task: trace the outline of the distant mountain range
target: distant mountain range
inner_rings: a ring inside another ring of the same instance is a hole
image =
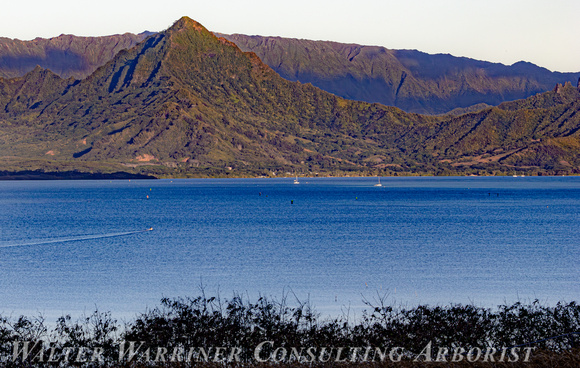
[[[551,89],[557,84],[577,83],[580,73],[563,73],[553,72],[526,62],[520,62],[510,66],[441,54],[431,55],[413,50],[393,50],[382,47],[273,37],[216,34],[233,42],[243,50],[255,52],[262,61],[287,80],[309,83],[344,98],[395,106],[409,112],[439,114],[451,112],[458,114],[477,110],[507,101],[526,98]],[[65,35],[50,39],[36,39],[32,41],[23,41],[0,38],[0,77],[11,78],[22,76],[37,66],[50,70],[64,78],[73,77],[77,79],[85,78],[114,57],[120,50],[130,48],[153,33],[145,32],[139,35],[127,34],[102,37],[80,37]]]
[[[42,170],[46,171],[127,172],[160,176],[254,176],[291,173],[343,175],[347,173],[369,175],[422,173],[429,174],[489,174],[523,172],[530,174],[578,173],[580,169],[580,91],[569,83],[530,98],[458,116],[432,116],[407,113],[395,107],[344,99],[311,85],[286,80],[261,61],[255,53],[242,51],[233,42],[217,37],[195,21],[184,16],[166,31],[154,34],[135,46],[117,53],[115,57],[82,80],[63,79],[51,71],[38,67],[20,78],[0,78],[0,171]]]
[[[153,33],[145,32],[137,35],[129,33],[102,37],[81,37],[70,35],[63,35],[49,39],[37,38],[31,41],[21,41],[16,39],[0,38],[0,77],[7,78],[13,78],[22,76],[39,66],[45,69],[49,69],[63,78],[73,77],[77,79],[82,79],[93,73],[98,67],[103,65],[114,57],[119,51],[132,47]]]
[[[445,113],[457,108],[466,108],[478,104],[498,105],[502,102],[525,98],[552,88],[557,84],[577,83],[580,73],[563,73],[553,72],[530,63],[520,62],[510,66],[443,54],[432,55],[414,50],[392,50],[382,47],[274,37],[250,36],[235,34],[222,36],[238,45],[242,50],[255,52],[261,59],[283,77],[289,80],[312,84],[322,89],[345,98],[395,106],[409,112],[436,114]]]

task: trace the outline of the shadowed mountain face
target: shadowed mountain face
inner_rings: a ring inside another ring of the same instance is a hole
[[[121,35],[117,35],[102,37],[80,37],[69,35],[63,35],[49,39],[38,38],[31,41],[21,41],[16,39],[0,38],[0,77],[7,78],[13,78],[22,76],[32,70],[37,66],[50,70],[64,78],[73,77],[77,79],[81,79],[91,74],[100,66],[112,59],[120,50],[130,48],[151,34],[149,31],[137,35],[128,33]]]
[[[268,65],[287,80],[310,83],[324,90],[345,98],[394,106],[410,112],[440,114],[454,110],[454,114],[475,111],[487,106],[524,98],[552,89],[557,83],[576,82],[580,73],[556,73],[523,61],[510,66],[441,54],[432,55],[412,50],[392,50],[381,47],[318,41],[290,39],[275,37],[249,36],[236,34],[222,36],[238,45],[242,50],[254,52]],[[145,32],[139,35],[127,34],[102,37],[80,37],[65,35],[50,39],[36,39],[32,41],[23,41],[0,38],[0,77],[9,78],[19,77],[34,69],[37,65],[50,70],[64,78],[73,77],[77,79],[85,78],[116,55],[121,50],[130,48],[153,33]]]
[[[580,73],[556,73],[523,61],[510,66],[441,54],[432,55],[412,50],[392,50],[381,47],[273,37],[251,36],[235,34],[222,36],[238,45],[242,50],[255,52],[263,61],[286,79],[312,84],[327,91],[349,99],[380,103],[401,108],[406,111],[433,114],[445,113],[457,108],[464,108],[477,104],[497,105],[505,101],[525,98],[551,89],[558,83],[577,82]]]
[[[435,174],[480,172],[491,173],[525,169],[529,172],[577,172],[580,165],[579,123],[580,92],[570,84],[527,100],[460,116],[425,116],[406,113],[395,107],[346,100],[308,84],[288,81],[277,74],[253,53],[241,51],[234,43],[215,36],[198,23],[188,18],[182,18],[166,31],[151,36],[132,48],[120,52],[110,61],[83,80],[65,79],[39,67],[20,78],[0,80],[0,169],[7,170],[49,168],[63,170],[81,166],[86,171],[109,172],[120,168],[157,175],[185,176],[192,175],[265,175],[290,171],[333,173],[357,172],[362,174],[423,172]]]
[[[41,157],[61,160],[73,158],[82,161],[96,161],[111,160],[129,165],[160,164],[168,167],[229,166],[268,167],[300,165],[316,154],[327,166],[346,159],[321,156],[336,150],[337,156],[345,156],[340,151],[342,142],[353,142],[360,133],[363,125],[380,120],[386,125],[388,115],[395,124],[404,114],[398,109],[346,101],[312,86],[289,82],[278,75],[252,53],[244,53],[227,40],[218,38],[194,21],[184,17],[165,32],[153,35],[132,49],[120,52],[115,58],[82,81],[63,81],[50,72],[38,68],[21,78],[0,81],[2,92],[0,119],[5,122],[4,144],[0,144],[0,156]],[[317,147],[318,134],[337,141],[324,143],[321,153]],[[393,129],[405,129],[406,123],[393,125]],[[433,118],[413,117],[417,121],[427,121]],[[361,141],[362,146],[377,145]]]

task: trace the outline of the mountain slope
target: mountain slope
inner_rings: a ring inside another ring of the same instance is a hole
[[[68,170],[72,167],[94,172],[128,171],[170,176],[261,175],[290,172],[375,174],[380,173],[491,173],[512,171],[515,165],[528,171],[545,173],[551,170],[577,171],[579,167],[577,116],[579,91],[570,84],[535,98],[543,104],[521,101],[521,106],[507,105],[457,117],[408,114],[395,107],[345,100],[311,85],[288,81],[277,74],[253,53],[241,51],[235,44],[214,35],[198,23],[188,18],[182,18],[166,31],[151,36],[133,48],[123,51],[84,80],[63,79],[39,67],[21,78],[0,80],[0,169],[23,169]],[[519,161],[515,160],[514,152],[532,152]],[[562,146],[546,155],[541,153],[555,144]],[[486,161],[487,155],[498,153],[501,157]]]
[[[431,55],[412,50],[391,50],[380,47],[330,42],[289,39],[274,37],[236,35],[221,35],[236,43],[242,50],[254,52],[267,64],[286,79],[312,84],[322,89],[346,98],[395,106],[407,111],[434,114],[445,113],[455,109],[454,114],[475,110],[486,105],[497,105],[503,102],[525,98],[550,89],[557,83],[576,82],[580,73],[555,73],[528,63],[520,62],[510,66],[439,54]],[[0,77],[8,78],[21,77],[38,66],[50,70],[64,78],[73,77],[77,79],[85,78],[116,55],[120,50],[131,48],[152,33],[145,32],[138,35],[128,34],[100,37],[80,37],[64,35],[50,39],[36,39],[32,41],[23,41],[0,38]]]
[[[14,78],[23,76],[37,66],[50,70],[64,78],[73,77],[77,79],[81,79],[91,74],[97,68],[112,59],[120,50],[131,48],[151,34],[149,31],[137,35],[128,33],[121,35],[98,37],[81,37],[70,35],[63,35],[49,39],[37,38],[31,41],[24,41],[0,37],[0,77],[7,78]]]
[[[235,43],[243,50],[255,52],[262,60],[286,79],[312,84],[330,92],[349,99],[377,102],[387,105],[396,106],[406,111],[433,114],[445,113],[457,108],[464,108],[477,104],[496,105],[505,101],[521,99],[549,90],[558,83],[563,84],[568,81],[577,82],[580,73],[562,73],[552,72],[529,63],[521,62],[509,66],[440,54],[432,55],[413,50],[392,50],[381,47],[273,37],[251,36],[234,34],[222,36]]]
[[[476,113],[464,115],[440,122],[434,130],[421,138],[420,144],[415,144],[415,149],[420,148],[432,152],[437,157],[447,158],[463,156],[453,162],[453,166],[495,167],[499,165],[516,170],[527,170],[531,168],[538,167],[552,173],[559,172],[580,172],[580,90],[568,83],[564,86],[559,85],[552,91],[533,96],[527,99],[502,104],[497,107],[486,109]]]
[[[311,86],[286,81],[264,64],[253,53],[244,53],[228,41],[216,37],[196,22],[184,17],[167,31],[152,36],[134,48],[120,53],[111,61],[84,80],[58,83],[39,88],[36,95],[27,96],[28,103],[18,111],[9,110],[10,104],[19,99],[17,94],[4,101],[3,112],[0,116],[4,123],[18,129],[4,129],[5,142],[12,143],[0,146],[0,155],[36,157],[47,155],[54,160],[102,161],[107,160],[122,161],[127,164],[160,163],[168,167],[187,166],[235,166],[240,163],[252,167],[256,166],[296,165],[309,159],[312,153],[325,155],[333,152],[338,145],[327,141],[319,142],[318,133],[341,142],[355,141],[365,124],[389,125],[389,129],[403,131],[411,124],[437,120],[429,117],[409,116],[395,108],[347,101]],[[336,151],[332,158],[322,159],[331,162],[351,159],[352,153]],[[39,80],[39,74],[53,74],[37,69],[17,81]],[[8,91],[14,80],[0,80],[0,86]],[[31,134],[11,134],[15,131],[33,132],[36,128],[37,132],[32,145]],[[361,147],[373,147],[378,144],[359,141]]]

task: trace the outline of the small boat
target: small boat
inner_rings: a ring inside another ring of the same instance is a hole
[[[147,231],[152,231],[153,229],[151,226],[148,230],[147,228]]]
[[[380,181],[380,177],[378,177],[378,183],[373,186],[378,187],[382,187],[382,185]]]
[[[299,183],[297,175],[293,183],[295,184],[299,184]]]

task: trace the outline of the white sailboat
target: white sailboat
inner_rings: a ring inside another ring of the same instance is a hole
[[[294,181],[294,184],[299,184],[298,178],[297,175]]]
[[[382,185],[380,181],[380,177],[378,177],[378,183],[373,186],[378,187],[382,187]]]

